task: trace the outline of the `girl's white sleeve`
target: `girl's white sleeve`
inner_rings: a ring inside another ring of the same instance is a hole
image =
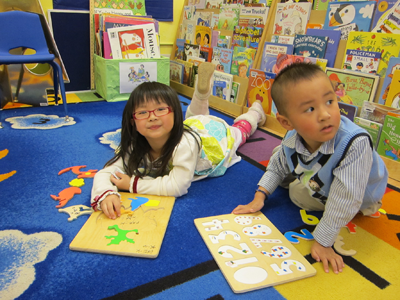
[[[173,167],[169,174],[161,177],[154,178],[146,177],[137,181],[137,194],[145,194],[165,196],[172,196],[177,197],[186,194],[193,180],[194,174],[200,151],[199,147],[194,137],[189,134],[184,134],[180,143],[176,147],[174,152],[172,161]],[[132,192],[132,185],[134,178],[132,178],[130,192]]]

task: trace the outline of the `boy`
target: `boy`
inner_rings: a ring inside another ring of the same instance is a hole
[[[328,76],[315,64],[294,63],[281,71],[276,77],[272,87],[271,94],[278,111],[277,120],[288,131],[281,145],[273,155],[265,173],[259,183],[253,201],[246,205],[240,205],[231,212],[236,214],[257,212],[262,208],[266,199],[280,184],[284,187],[284,182],[289,182],[289,195],[292,201],[302,209],[325,211],[313,234],[315,241],[311,248],[312,257],[317,261],[322,261],[325,272],[329,272],[329,263],[335,273],[341,272],[344,265],[342,257],[335,253],[332,246],[341,228],[347,224],[360,211],[365,215],[372,215],[381,207],[381,200],[387,185],[388,173],[385,165],[379,155],[373,150],[370,136],[362,129],[340,114],[337,98]]]

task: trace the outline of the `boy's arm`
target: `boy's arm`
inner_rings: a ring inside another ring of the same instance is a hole
[[[313,234],[315,241],[322,247],[331,248],[334,243],[337,236],[342,228],[350,222],[359,211],[363,201],[364,195],[372,165],[372,149],[370,145],[369,140],[365,135],[354,140],[346,155],[338,167],[333,170],[334,177],[325,207],[324,213]],[[322,253],[317,259],[321,261],[326,261],[326,255]],[[325,271],[328,271],[328,267],[324,263]]]

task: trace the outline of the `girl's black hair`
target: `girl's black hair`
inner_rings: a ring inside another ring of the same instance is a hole
[[[132,92],[125,106],[122,117],[121,136],[120,144],[113,158],[107,162],[105,166],[109,166],[122,157],[125,171],[129,176],[137,176],[142,177],[146,175],[152,166],[148,164],[145,158],[149,155],[151,148],[146,138],[139,133],[136,129],[135,122],[132,115],[136,108],[150,101],[154,101],[157,103],[165,103],[171,108],[174,113],[174,124],[168,140],[162,150],[162,155],[159,157],[160,165],[157,165],[158,169],[155,176],[160,176],[164,175],[168,168],[168,164],[177,145],[181,141],[184,131],[195,134],[189,127],[183,124],[183,115],[180,102],[177,93],[170,86],[157,82],[144,82],[135,88]],[[140,171],[138,167],[144,167],[144,171]]]

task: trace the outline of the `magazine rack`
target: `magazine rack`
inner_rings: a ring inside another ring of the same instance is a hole
[[[211,96],[209,100],[211,107],[222,111],[227,114],[235,117],[248,111],[247,102],[247,94],[248,80],[234,75],[234,80],[241,83],[239,96],[238,99],[238,105],[214,96]],[[269,12],[265,27],[267,29],[263,31],[260,43],[261,46],[267,41],[271,40],[273,29],[273,25],[275,17],[276,6],[279,0],[273,0]],[[398,162],[382,157],[389,171],[389,183],[400,187],[400,162]],[[261,128],[274,134],[281,137],[285,135],[286,131],[274,117],[267,115],[266,121]],[[347,41],[343,40],[339,42],[337,54],[335,61],[334,68],[340,69],[345,55],[345,50]],[[171,81],[170,84],[177,92],[190,98],[191,98],[195,89],[179,83]],[[326,10],[312,10],[309,19],[309,23],[316,23],[323,24],[326,16]],[[262,51],[257,51],[253,66],[253,68],[260,68],[262,55]],[[380,80],[374,100],[375,104],[379,102],[379,97],[383,84],[383,80]],[[176,38],[171,53],[172,60],[175,56]],[[210,11],[218,13],[219,9],[205,9],[201,11]],[[181,24],[183,20],[183,11],[182,13],[179,24]],[[184,6],[188,6],[188,0],[185,0]],[[241,80],[247,82],[244,86]],[[179,36],[179,27],[176,35]]]

